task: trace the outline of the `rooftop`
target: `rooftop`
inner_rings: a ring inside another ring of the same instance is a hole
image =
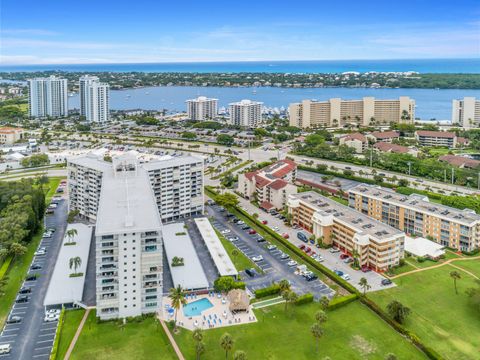
[[[402,153],[406,153],[410,152],[408,147],[396,144],[389,143],[383,142],[379,142],[375,144],[373,146],[383,152],[387,152]]]
[[[218,271],[221,276],[237,276],[238,272],[235,267],[228,254],[212,226],[210,222],[207,218],[196,218],[195,221],[197,227],[208,249]]]
[[[360,234],[364,234],[379,241],[389,241],[404,234],[403,232],[381,222],[371,218],[358,211],[323,196],[314,191],[311,191],[290,195],[291,198],[295,198],[306,203],[322,215],[326,216],[331,215],[338,221],[345,224],[350,228],[355,229],[356,232]]]
[[[44,306],[53,305],[69,304],[82,301],[85,277],[91,241],[92,227],[78,222],[73,224],[68,224],[67,228],[65,232],[73,228],[77,230],[77,234],[74,240],[77,244],[67,246],[61,245],[57,259],[50,281],[44,301]],[[69,275],[74,272],[69,266],[70,259],[78,256],[82,261],[81,266],[77,269],[77,273],[83,273],[83,276],[73,277]],[[66,234],[63,241],[66,242]]]
[[[388,201],[388,202],[399,206],[411,208],[421,212],[436,216],[448,221],[452,221],[466,225],[470,225],[476,222],[480,221],[480,215],[476,214],[474,210],[466,209],[462,210],[453,208],[443,205],[429,202],[427,197],[415,194],[408,196],[397,193],[392,190],[372,185],[363,184],[350,189],[349,192],[367,196],[375,199]]]
[[[344,141],[358,140],[362,142],[366,142],[367,140],[367,139],[363,134],[359,133],[351,133],[353,134],[349,134],[343,137]]]
[[[193,289],[203,289],[208,288],[209,284],[197,254],[184,223],[174,223],[163,226],[163,242],[174,285],[176,287],[179,285],[186,290]],[[184,258],[184,266],[171,266],[174,257]]]
[[[445,253],[444,246],[435,242],[429,240],[422,237],[413,238],[406,235],[405,240],[405,251],[416,256],[436,258],[444,254]]]
[[[400,136],[400,133],[396,131],[386,131],[382,132],[376,131],[378,132],[372,132],[371,135],[377,139],[382,139],[395,138]]]
[[[475,169],[476,168],[480,166],[480,161],[470,158],[464,156],[452,155],[444,155],[439,157],[439,161],[444,161],[454,166],[469,168]]]
[[[452,138],[456,137],[455,133],[439,131],[420,130],[415,133],[419,136],[431,137],[448,138]]]

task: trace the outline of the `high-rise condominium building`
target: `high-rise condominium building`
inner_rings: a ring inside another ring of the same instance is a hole
[[[147,171],[138,165],[136,159],[120,157],[113,160],[113,166],[103,173],[95,232],[96,246],[96,300],[97,314],[101,319],[122,318],[156,312],[160,309],[163,290],[162,276],[163,270],[162,225]]]
[[[406,96],[402,96],[398,99],[388,100],[376,99],[373,97],[365,97],[361,100],[343,100],[339,98],[333,98],[327,101],[322,101],[304,100],[300,103],[292,103],[289,107],[290,125],[302,128],[331,127],[342,127],[348,124],[364,126],[373,125],[380,125],[394,123],[413,123],[415,116],[415,101]]]
[[[429,238],[442,245],[461,250],[470,251],[478,248],[480,244],[480,216],[472,210],[467,209],[461,210],[438,204],[429,202],[427,197],[415,194],[408,196],[397,193],[392,190],[371,185],[359,185],[349,190],[349,205],[359,211],[377,220],[403,231],[408,234]]]
[[[377,271],[384,271],[393,266],[397,266],[404,255],[404,233],[392,227],[382,223],[344,205],[338,203],[313,191],[290,195],[288,201],[288,211],[292,218],[293,223],[302,227],[310,232],[317,238],[321,238],[324,244],[331,244],[352,255],[357,256],[360,267],[368,267]]]
[[[467,129],[472,128],[476,128],[480,127],[480,100],[478,100],[474,97],[464,97],[464,100],[452,100],[452,123],[456,123],[463,127]]]
[[[218,99],[203,97],[205,96],[201,96],[195,99],[190,99],[186,101],[187,107],[187,113],[188,119],[196,121],[200,121],[211,120],[217,116],[218,112]]]
[[[86,120],[90,122],[97,122],[102,123],[109,120],[109,85],[104,83],[99,82],[98,77],[86,75],[81,77],[79,81],[80,95],[80,112],[82,116],[85,116]]]
[[[28,80],[29,88],[29,113],[31,117],[39,118],[46,117],[60,117],[68,115],[68,95],[67,80],[53,76],[46,78],[37,78]]]
[[[229,104],[230,122],[232,125],[236,125],[244,127],[252,128],[256,128],[260,124],[262,120],[262,109],[263,103],[249,100],[241,100],[241,101]]]
[[[137,165],[137,168],[147,172],[157,207],[162,221],[167,222],[203,213],[204,206],[203,195],[203,159],[192,156],[183,156],[181,157],[166,157]],[[67,165],[69,196],[69,210],[77,210],[82,217],[93,222],[98,219],[98,209],[100,196],[103,189],[102,179],[105,173],[112,171],[112,163],[104,161],[95,155],[87,155],[82,157],[67,159]]]

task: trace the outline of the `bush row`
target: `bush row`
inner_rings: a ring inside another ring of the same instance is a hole
[[[261,298],[266,297],[271,295],[275,295],[280,293],[280,287],[278,284],[274,284],[270,286],[262,289],[255,290],[255,297],[257,298]]]
[[[329,310],[334,310],[344,306],[358,299],[358,295],[356,294],[351,294],[346,296],[335,298],[329,302],[328,309]]]
[[[314,301],[314,297],[313,294],[309,293],[306,293],[306,294],[299,296],[295,302],[295,305],[301,305],[313,302]]]
[[[54,342],[52,348],[51,354],[50,356],[50,360],[56,360],[57,357],[58,347],[60,340],[61,335],[64,322],[65,310],[63,307],[62,309],[59,317],[58,324],[55,334]]]

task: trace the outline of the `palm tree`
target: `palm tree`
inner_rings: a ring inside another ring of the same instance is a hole
[[[235,260],[236,258],[239,254],[239,251],[236,249],[232,249],[231,254],[234,258]]]
[[[282,292],[290,290],[290,288],[291,286],[289,281],[285,279],[282,279],[278,284],[280,289],[280,293],[284,293]]]
[[[318,323],[314,323],[311,327],[310,329],[313,336],[317,341],[316,351],[318,354],[319,348],[319,341],[323,334],[323,330],[319,324]]]
[[[77,229],[73,228],[67,230],[66,234],[70,244],[73,240],[78,233]]]
[[[223,349],[225,352],[225,359],[229,358],[228,357],[228,352],[232,349],[234,344],[234,340],[233,339],[229,333],[224,333],[221,338],[220,341],[220,345]]]
[[[77,274],[77,268],[79,268],[81,266],[82,262],[81,258],[77,256],[75,257],[70,258],[69,263],[69,265],[70,269],[74,268],[74,273]]]
[[[360,255],[358,251],[355,249],[353,249],[352,254],[353,260],[354,260],[353,264],[358,267],[359,265],[359,259]]]
[[[367,290],[369,290],[371,287],[368,282],[368,280],[364,277],[362,277],[359,282],[358,284],[363,290],[363,295],[365,295]]]
[[[237,350],[234,354],[234,360],[247,360],[247,356],[245,352],[241,350]]]
[[[330,302],[329,298],[323,295],[319,302],[321,309],[325,311],[326,309],[327,311]]]
[[[315,319],[319,325],[327,321],[327,315],[324,310],[320,310],[315,313]]]
[[[184,291],[180,285],[179,285],[175,288],[171,288],[169,292],[169,297],[171,301],[172,305],[172,306],[175,310],[175,316],[174,320],[175,324],[174,329],[175,331],[177,328],[177,313],[180,308],[187,303],[185,296],[186,295]]]
[[[205,347],[203,341],[202,343],[203,338],[203,334],[202,330],[197,328],[193,331],[192,336],[195,342],[196,358],[197,360],[199,359],[201,354],[205,351]]]
[[[453,279],[454,283],[455,292],[458,296],[457,281],[457,280],[461,279],[461,274],[457,271],[455,270],[450,272],[450,277]]]

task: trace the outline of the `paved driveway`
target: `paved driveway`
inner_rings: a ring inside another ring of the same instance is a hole
[[[324,296],[333,297],[335,292],[320,280],[307,281],[301,276],[294,273],[296,268],[286,265],[291,259],[281,259],[282,252],[277,249],[269,251],[266,247],[269,243],[267,242],[257,242],[254,238],[258,235],[252,235],[227,220],[224,213],[220,212],[218,206],[207,206],[208,213],[215,218],[212,225],[221,231],[227,229],[231,232],[225,236],[228,237],[238,236],[238,240],[233,242],[236,247],[249,258],[260,255],[263,257],[263,260],[255,263],[262,269],[263,274],[258,274],[253,278],[244,273],[242,275],[243,280],[245,281],[249,290],[253,291],[270,286],[273,282],[277,282],[283,279],[289,280],[291,284],[292,290],[299,294],[312,293],[317,300]]]
[[[22,286],[31,289],[28,302],[17,304],[13,306],[9,316],[18,316],[22,318],[22,322],[15,324],[6,324],[3,329],[0,335],[0,344],[9,343],[12,348],[10,354],[0,355],[0,359],[17,359],[21,360],[28,359],[49,359],[54,339],[57,326],[57,322],[44,323],[44,309],[43,302],[63,238],[66,225],[67,205],[65,200],[60,200],[54,215],[46,215],[45,222],[46,227],[55,227],[56,231],[51,238],[43,238],[39,247],[46,247],[46,255],[39,256],[35,256],[32,263],[40,265],[42,269],[29,271],[39,275],[36,281],[25,281]]]

